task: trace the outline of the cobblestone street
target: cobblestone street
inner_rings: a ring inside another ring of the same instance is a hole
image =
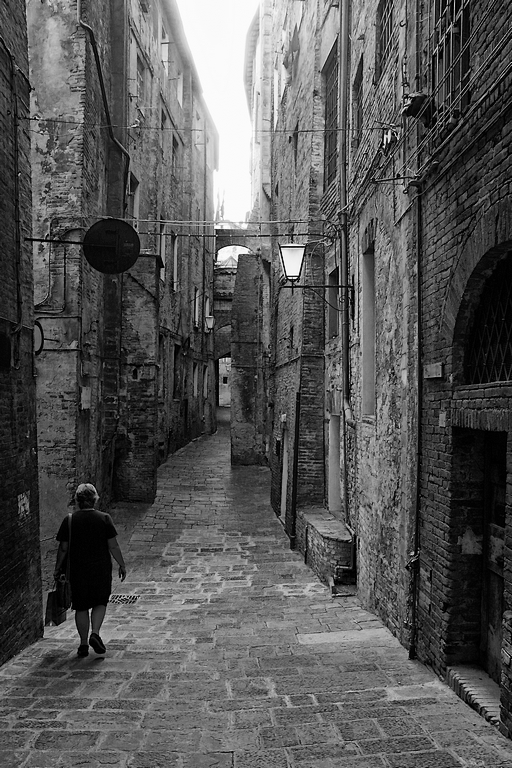
[[[72,612],[61,627],[46,627],[44,638],[0,669],[1,714],[0,761],[1,768],[101,768],[411,768],[512,767],[512,745],[420,663],[408,660],[408,655],[377,618],[360,607],[351,587],[337,599],[315,578],[298,553],[290,551],[287,538],[269,505],[269,473],[265,467],[230,467],[229,431],[225,419],[214,436],[197,439],[170,458],[160,469],[158,497],[151,507],[112,510],[129,571],[126,583],[115,582],[116,601],[109,606],[102,633],[107,649],[106,657],[76,658],[78,643]]]

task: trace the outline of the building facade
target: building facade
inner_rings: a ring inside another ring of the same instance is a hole
[[[24,4],[8,0],[0,8],[0,159],[2,170],[0,205],[2,224],[0,235],[0,299],[2,307],[0,314],[0,458],[3,478],[0,483],[0,664],[43,635],[39,546],[39,511],[38,494],[34,347],[39,345],[39,332],[34,328],[31,229],[30,131],[29,110],[30,87],[28,65],[27,29]]]
[[[204,320],[213,305],[213,264],[215,258],[213,176],[217,163],[217,134],[206,106],[175,2],[168,0],[93,3],[85,0],[70,4],[28,3],[31,76],[34,89],[32,104],[36,316],[43,329],[44,345],[37,359],[38,432],[40,441],[41,537],[51,542],[78,482],[89,481],[97,485],[104,506],[112,500],[151,501],[155,495],[157,466],[171,452],[199,434],[215,430],[215,402],[213,340],[205,331]],[[111,272],[85,258],[80,243],[93,225],[110,218],[123,221],[135,230],[141,254],[129,268]]]
[[[323,578],[347,573],[356,558],[358,591],[364,605],[379,614],[412,655],[431,665],[442,678],[451,679],[460,664],[475,664],[501,686],[502,729],[510,736],[511,562],[510,337],[512,310],[508,275],[511,259],[510,158],[510,92],[511,10],[497,3],[466,0],[419,3],[384,0],[295,3],[261,3],[257,43],[252,35],[248,46],[260,62],[246,73],[257,72],[271,150],[271,183],[259,183],[258,204],[265,197],[272,223],[272,399],[274,406],[271,452],[272,502],[291,538]],[[290,240],[306,244],[304,268],[293,290],[283,276],[276,245]]]

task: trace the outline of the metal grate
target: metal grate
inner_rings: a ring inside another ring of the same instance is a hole
[[[500,263],[488,280],[481,297],[469,338],[465,356],[465,379],[468,384],[477,384],[512,380],[512,253],[509,253],[506,259]]]
[[[327,189],[336,178],[337,171],[338,135],[338,63],[337,44],[335,44],[329,56],[323,71],[325,86],[325,123],[324,146],[324,188]]]
[[[377,16],[377,52],[376,73],[377,77],[380,77],[391,54],[393,38],[394,19],[393,6],[393,0],[381,0],[378,7]]]
[[[454,125],[470,102],[469,82],[470,78],[470,17],[469,0],[433,0],[433,32],[430,39],[431,53],[431,72],[430,77],[435,104],[435,126],[437,132]]]
[[[133,604],[138,601],[140,596],[138,595],[116,594],[112,594],[110,598],[110,603],[121,604]]]

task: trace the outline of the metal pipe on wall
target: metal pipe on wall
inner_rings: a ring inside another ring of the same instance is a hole
[[[338,93],[339,146],[338,159],[340,242],[340,280],[342,295],[342,383],[343,405],[343,488],[345,519],[348,523],[348,490],[347,475],[348,471],[347,460],[347,443],[346,439],[347,425],[353,418],[350,402],[349,339],[348,232],[347,201],[347,154],[348,96],[349,62],[350,48],[349,25],[351,0],[339,0],[339,23],[340,27],[339,42],[339,74]]]
[[[88,24],[84,22],[81,16],[82,0],[77,0],[77,20],[79,25],[88,33],[95,61],[105,114],[109,136],[114,144],[124,156],[126,161],[125,168],[122,201],[123,199],[123,214],[125,210],[131,159],[129,152],[117,138],[114,133],[108,102],[98,46],[93,29]]]

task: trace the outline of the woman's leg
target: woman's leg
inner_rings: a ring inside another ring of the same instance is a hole
[[[75,613],[75,621],[78,632],[80,637],[80,641],[81,645],[88,645],[89,629],[90,623],[88,610],[84,610],[78,611],[78,609]]]
[[[106,612],[106,605],[98,605],[92,608],[91,615],[92,633],[99,634]]]

